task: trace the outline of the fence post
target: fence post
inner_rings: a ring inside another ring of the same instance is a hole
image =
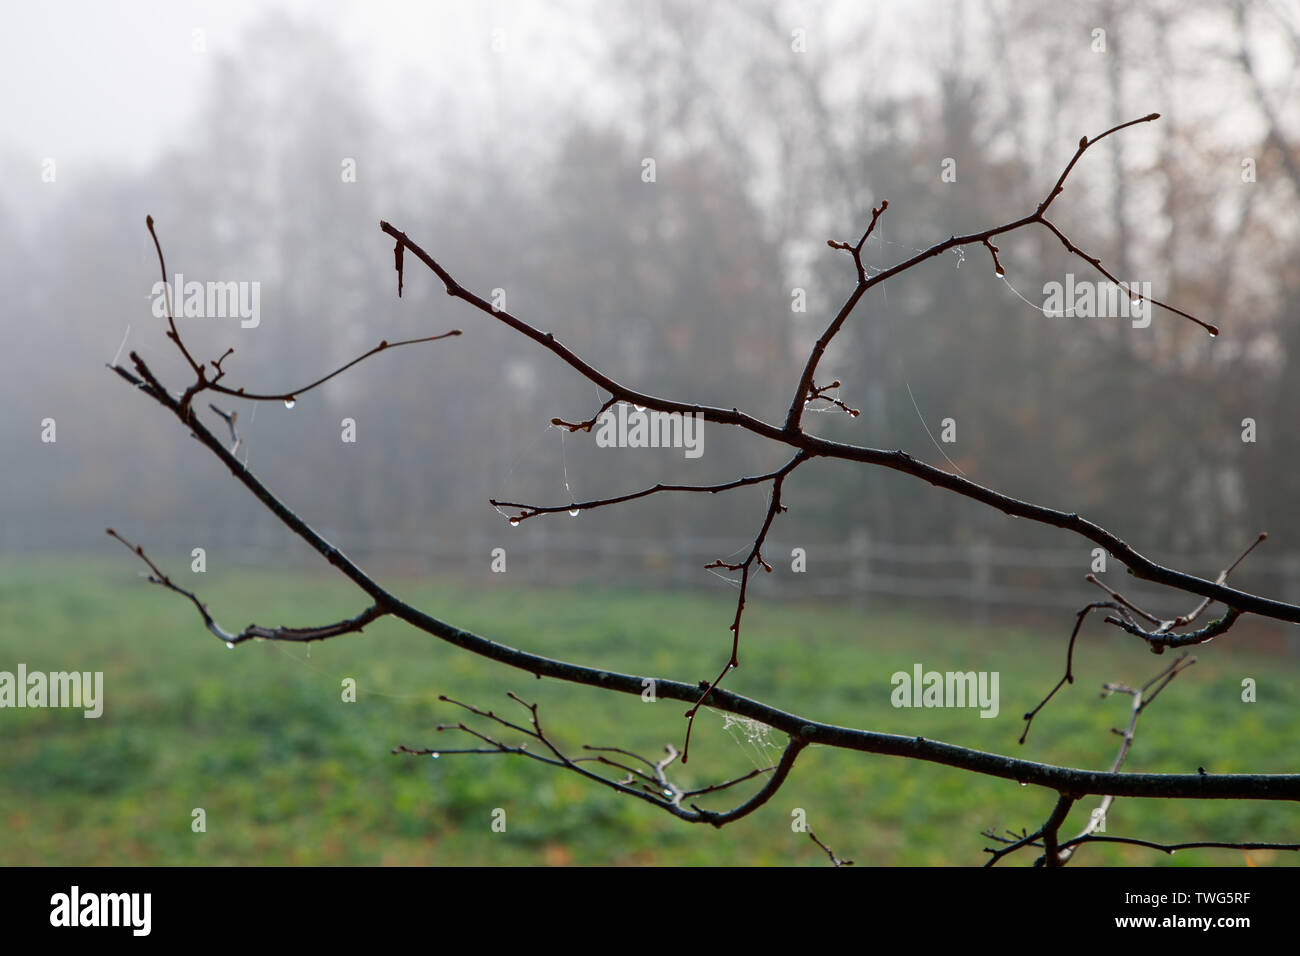
[[[854,529],[850,542],[850,553],[848,573],[848,585],[852,603],[856,609],[865,610],[870,606],[869,592],[871,579],[870,568],[870,539],[866,528]]]
[[[974,621],[981,628],[987,628],[989,623],[990,591],[992,581],[990,557],[990,545],[985,539],[974,541],[969,550],[969,557],[971,564],[971,598],[974,603],[975,612]]]
[[[548,566],[551,557],[549,553],[548,540],[550,536],[549,521],[544,520],[534,523],[535,527],[531,529],[533,536],[527,543],[533,548],[533,552],[528,563],[529,571],[529,582],[535,585],[548,583]]]
[[[597,541],[596,552],[599,557],[600,571],[599,576],[605,583],[617,584],[623,580],[622,574],[626,572],[626,566],[620,564],[620,556],[618,552],[618,542],[616,538],[605,536],[601,536]],[[638,569],[632,572],[639,586],[643,586],[643,580]]]
[[[697,576],[700,569],[691,566],[692,559],[696,554],[696,549],[692,547],[693,540],[682,528],[676,528],[672,536],[670,558],[672,587],[676,590],[701,586]]]

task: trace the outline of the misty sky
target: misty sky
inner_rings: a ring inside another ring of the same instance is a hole
[[[6,118],[0,153],[10,158],[61,157],[60,178],[79,179],[78,166],[97,160],[140,167],[188,131],[191,111],[202,99],[214,56],[234,54],[248,24],[278,9],[298,19],[329,27],[357,59],[368,64],[369,98],[381,114],[408,100],[422,82],[440,90],[452,89],[469,104],[488,102],[493,94],[567,102],[574,109],[601,101],[600,85],[585,71],[600,40],[600,24],[611,16],[655,17],[654,5],[532,1],[494,2],[369,0],[365,3],[342,0],[225,0],[221,2],[148,0],[112,4],[85,0],[57,0],[51,3],[6,5],[4,31],[0,32],[0,82]],[[883,35],[915,26],[931,3],[866,5],[881,12]],[[882,69],[905,75],[906,63],[882,63],[876,55],[852,73],[881,83]],[[495,30],[506,45],[507,57],[488,57]],[[852,6],[836,8],[838,17],[854,18],[858,12]],[[194,51],[196,30],[202,32],[203,52]],[[809,20],[818,20],[822,11],[809,4]],[[947,43],[946,31],[937,31],[933,43]],[[797,18],[805,4],[795,4],[790,15]],[[962,27],[978,33],[978,23]]]
[[[17,154],[64,157],[60,173],[76,178],[79,163],[99,159],[141,166],[187,130],[191,108],[202,99],[214,54],[238,54],[238,43],[249,23],[275,10],[331,28],[355,56],[369,64],[370,97],[380,111],[391,98],[381,95],[414,78],[441,88],[453,87],[470,100],[482,96],[495,71],[542,76],[555,83],[572,82],[588,41],[568,17],[553,15],[560,5],[536,3],[388,2],[328,2],[230,0],[223,2],[148,0],[116,4],[69,2],[8,5],[0,38],[0,86],[5,92],[5,151]],[[484,56],[496,29],[511,56],[494,61]],[[205,52],[194,51],[194,30],[201,30]]]

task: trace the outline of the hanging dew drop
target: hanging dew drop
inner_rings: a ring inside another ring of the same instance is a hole
[[[568,514],[572,517],[576,517],[580,513],[578,508],[574,507],[569,510]]]
[[[226,642],[226,646],[227,648],[232,650],[235,648],[235,644],[232,642]]]
[[[645,411],[645,406],[639,405],[634,405],[635,411],[640,413]]]
[[[434,752],[430,755],[432,759],[439,759],[440,755],[438,752]]]
[[[286,409],[291,409],[296,405],[296,401],[293,397],[289,397],[284,400],[284,405]]]
[[[520,522],[519,518],[511,518],[509,521],[510,526],[516,528],[519,526]]]

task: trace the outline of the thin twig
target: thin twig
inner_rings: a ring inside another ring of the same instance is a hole
[[[827,854],[833,866],[838,867],[855,865],[853,860],[838,858],[834,852],[816,836],[813,830],[810,827],[807,832],[811,840]]]
[[[148,580],[185,597],[195,606],[208,629],[231,648],[250,639],[295,642],[310,642],[361,631],[366,625],[390,612],[377,605],[373,605],[354,617],[323,626],[306,628],[280,627],[267,627],[251,624],[239,633],[228,632],[217,623],[195,593],[179,586],[150,559],[141,546],[134,545],[113,529],[109,527],[106,532],[136,554],[152,570]]]

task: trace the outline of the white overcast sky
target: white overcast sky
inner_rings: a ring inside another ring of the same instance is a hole
[[[115,0],[0,0],[0,167],[38,166],[45,156],[57,159],[61,173],[85,165],[141,167],[190,130],[190,110],[203,102],[213,56],[239,53],[238,43],[251,22],[277,9],[328,27],[366,68],[365,98],[379,111],[399,111],[411,96],[398,83],[416,77],[438,89],[454,89],[462,106],[486,108],[492,88],[539,94],[572,110],[590,111],[601,99],[601,85],[582,72],[598,42],[599,25],[615,17],[646,17],[655,6],[632,0]],[[851,16],[868,16],[887,37],[892,31],[942,55],[949,32],[936,26],[934,0],[864,0],[837,8]],[[905,61],[874,64],[868,82],[923,87],[932,77]],[[1263,37],[1257,52],[1259,63],[1271,81],[1295,66]],[[1293,29],[1300,23],[1296,0],[1272,0],[1264,7]],[[508,57],[487,54],[494,28],[505,31]],[[813,0],[788,7],[791,16],[822,6]],[[192,34],[202,29],[207,53],[193,52]],[[988,52],[972,36],[970,54],[975,61]],[[963,18],[965,29],[975,31],[982,19],[971,14]],[[864,81],[859,69],[848,80]]]
[[[169,141],[185,134],[189,109],[201,101],[213,54],[233,53],[247,24],[276,8],[331,27],[369,65],[374,103],[394,102],[379,95],[413,70],[440,84],[453,83],[471,97],[493,65],[482,53],[496,28],[503,30],[513,63],[521,69],[543,65],[547,74],[581,59],[574,55],[585,40],[554,17],[556,3],[539,0],[504,0],[500,2],[292,0],[225,0],[209,2],[202,0],[44,0],[34,3],[4,0],[0,47],[0,101],[5,119],[0,147],[12,157],[61,157],[142,166]],[[192,48],[193,30],[202,29],[208,52],[197,55]]]

